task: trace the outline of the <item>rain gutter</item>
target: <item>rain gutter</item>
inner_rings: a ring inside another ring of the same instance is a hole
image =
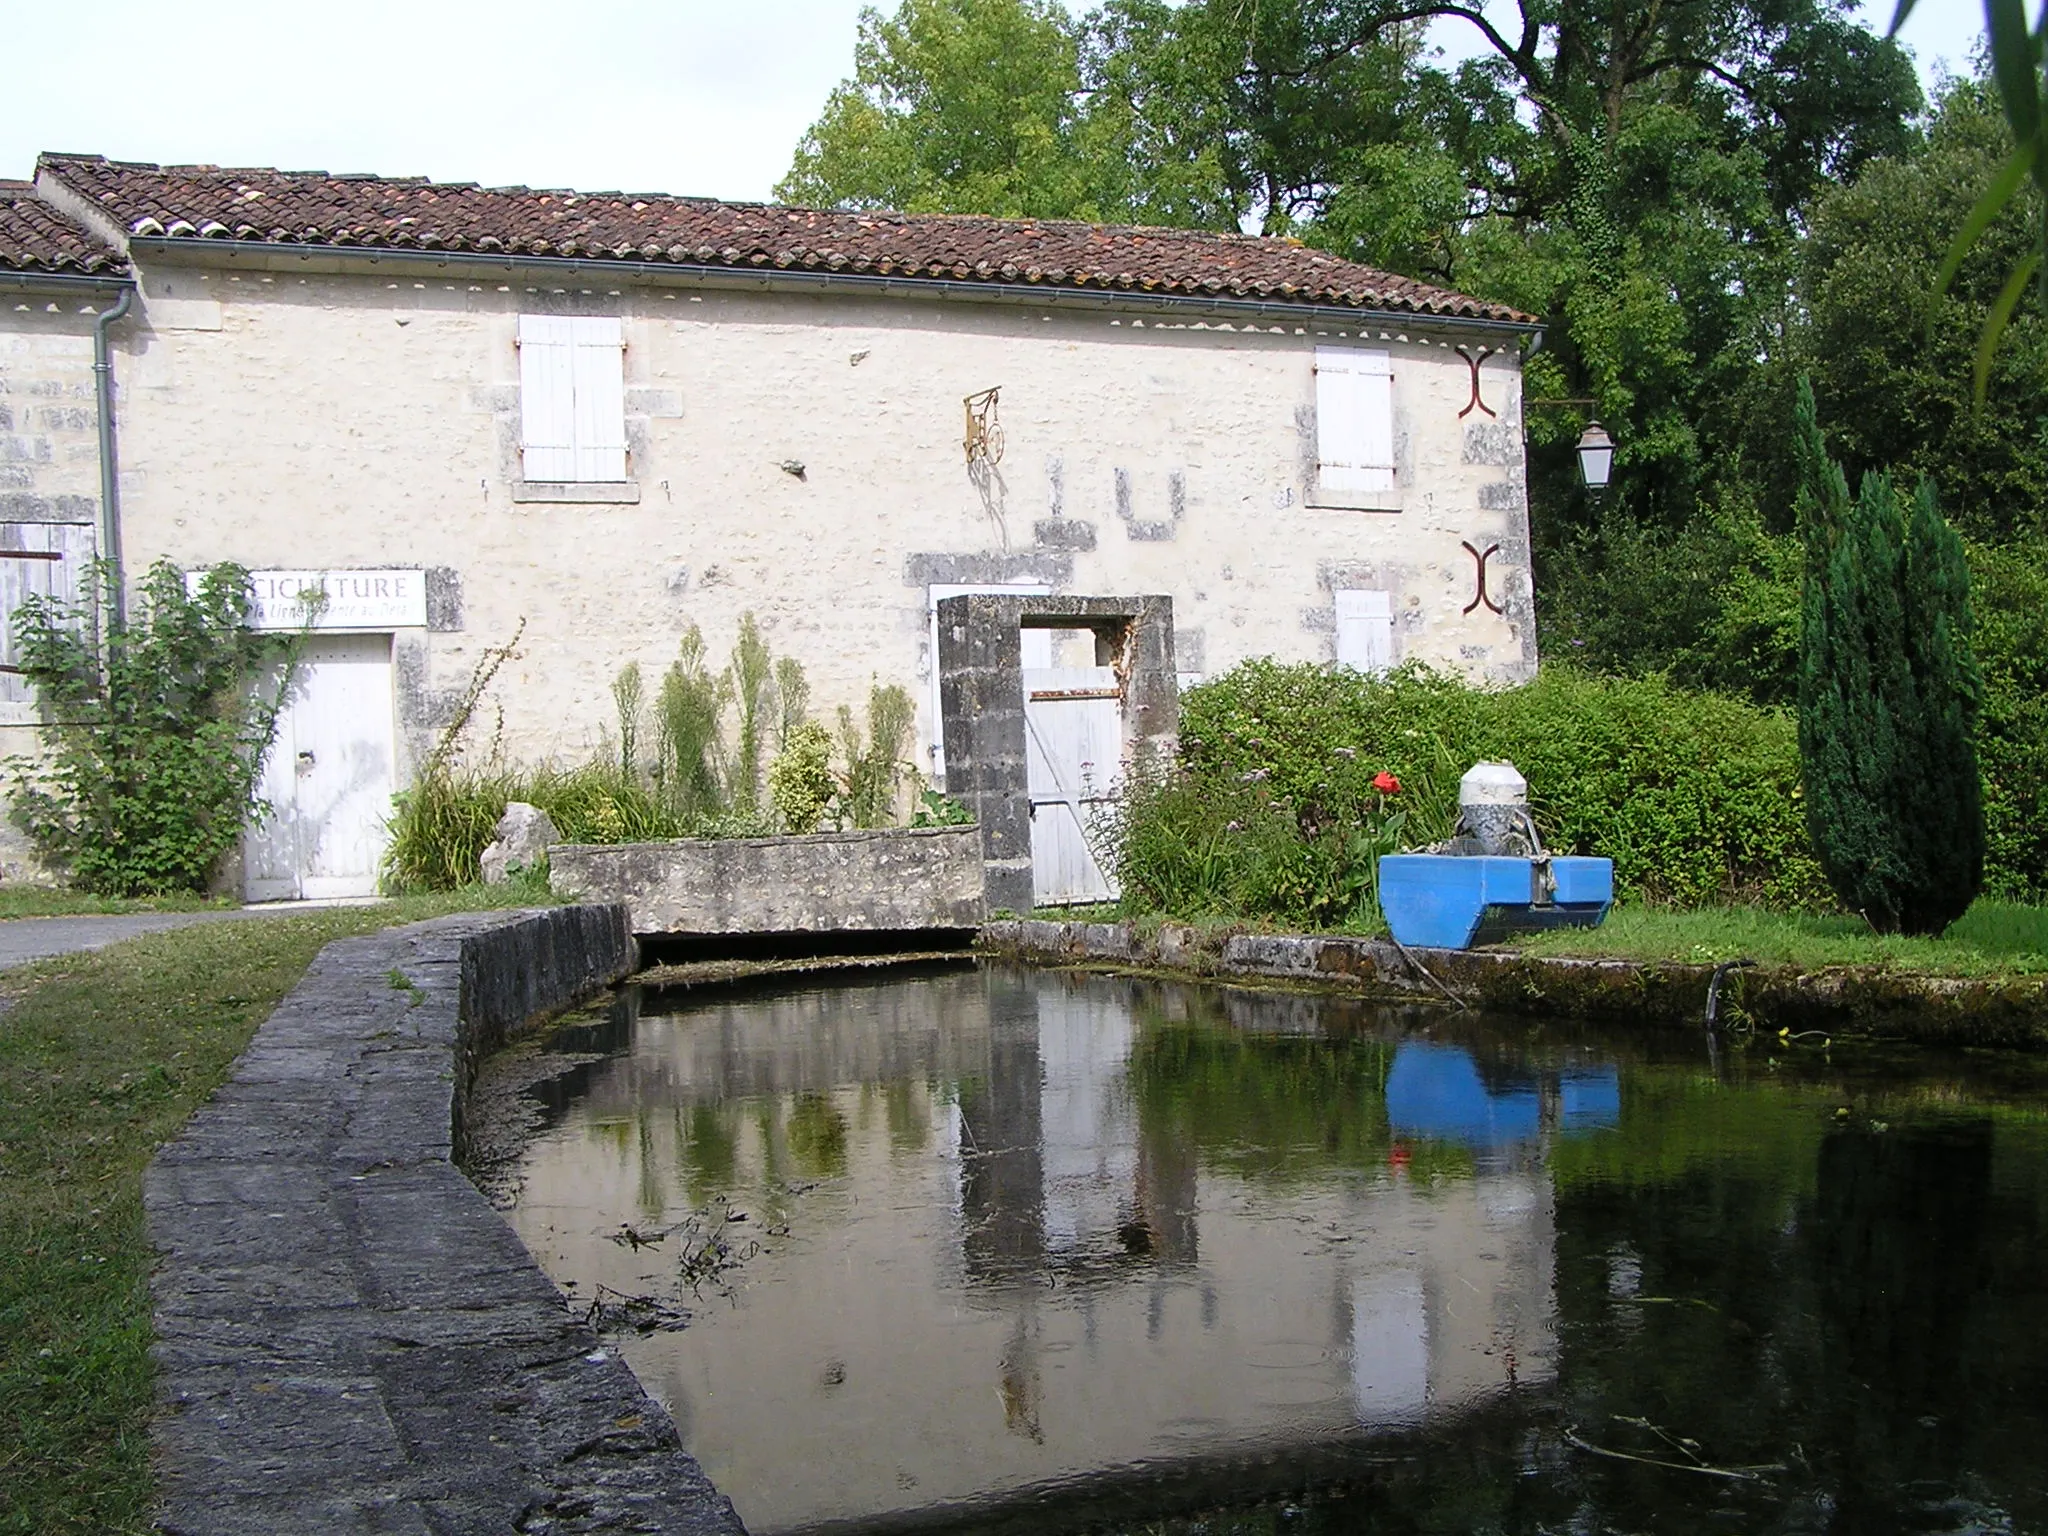
[[[109,329],[131,311],[135,296],[134,286],[123,286],[113,307],[99,312],[94,321],[94,374],[96,394],[101,502],[101,555],[108,567],[107,599],[114,626],[119,627],[126,619],[120,519],[117,448],[114,413],[115,397]]]
[[[104,276],[64,273],[43,273],[19,271],[0,271],[0,293],[36,294],[57,297],[76,295],[110,296],[119,292],[132,290],[133,280],[125,276]]]

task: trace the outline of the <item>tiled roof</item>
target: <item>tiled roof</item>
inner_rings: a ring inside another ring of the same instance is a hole
[[[29,183],[0,180],[0,272],[116,276],[126,273],[126,262],[96,238],[68,222],[36,197]]]
[[[1532,318],[1510,308],[1358,265],[1287,240],[1186,230],[960,216],[825,211],[666,196],[498,188],[405,179],[195,166],[162,167],[71,155],[47,155],[39,164],[135,236],[477,253],[535,258],[578,258],[753,270],[785,270],[1135,292],[1170,297],[1247,299],[1526,323]]]

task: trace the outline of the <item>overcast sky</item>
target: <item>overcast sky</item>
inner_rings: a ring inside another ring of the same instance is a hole
[[[428,175],[437,179],[766,199],[831,87],[850,71],[859,0],[580,0],[500,0],[487,6],[438,0],[359,0],[352,5],[283,5],[274,0],[101,0],[87,8],[0,0],[8,79],[0,98],[0,176],[26,177],[39,150],[84,151],[133,160]],[[1981,26],[1981,0],[1922,0],[1906,34],[1927,74],[1939,57],[1962,68]],[[1441,41],[1457,52],[1471,51],[1464,23],[1440,23]]]

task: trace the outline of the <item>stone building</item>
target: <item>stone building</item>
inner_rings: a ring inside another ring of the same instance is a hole
[[[270,763],[274,818],[248,869],[252,895],[360,891],[371,880],[388,799],[435,739],[485,649],[521,637],[492,694],[510,756],[581,760],[612,728],[611,679],[630,660],[657,678],[693,623],[719,661],[750,611],[776,653],[803,661],[821,714],[895,682],[919,700],[919,762],[942,778],[935,603],[963,591],[1171,597],[1174,665],[1185,680],[1260,655],[1378,667],[1412,656],[1506,682],[1535,667],[1519,373],[1531,317],[1276,239],[1040,221],[810,211],[667,197],[478,188],[405,179],[143,165],[46,154],[32,184],[0,189],[0,547],[9,595],[30,579],[64,584],[95,548],[118,554],[130,582],[159,556],[189,568],[232,559],[257,571],[260,623],[294,625],[308,584],[329,592],[306,686]],[[92,375],[94,320],[132,286],[133,310],[105,327],[116,396],[117,505],[102,506]],[[1026,667],[1098,661],[1047,632]],[[0,736],[31,729],[31,706],[12,695]]]

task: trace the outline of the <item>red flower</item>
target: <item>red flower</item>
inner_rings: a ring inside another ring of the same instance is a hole
[[[1393,773],[1383,770],[1376,775],[1372,782],[1372,787],[1383,796],[1397,795],[1401,791],[1400,781]]]

